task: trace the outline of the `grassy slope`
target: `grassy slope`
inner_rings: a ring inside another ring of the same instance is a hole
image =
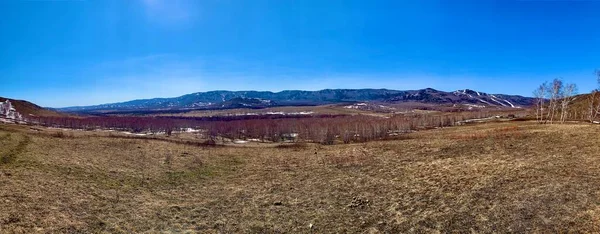
[[[1,153],[12,152],[15,158],[0,165],[0,232],[158,232],[252,232],[256,233],[275,232],[310,233],[309,224],[314,224],[312,231],[320,233],[391,232],[431,232],[436,230],[466,232],[509,232],[600,231],[600,168],[598,127],[587,125],[539,125],[523,122],[519,123],[498,123],[442,129],[415,133],[407,140],[331,146],[309,145],[295,148],[241,147],[204,148],[153,140],[108,138],[80,132],[65,137],[11,125],[0,125]]]
[[[30,115],[41,116],[66,116],[66,115],[58,112],[46,109],[30,102],[22,100],[19,100],[9,99],[17,111],[26,117]],[[7,98],[0,97],[0,102],[4,102]]]

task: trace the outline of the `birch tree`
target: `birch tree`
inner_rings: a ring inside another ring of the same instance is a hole
[[[561,98],[563,86],[563,81],[557,78],[558,79],[554,79],[550,85],[550,89],[546,91],[548,91],[548,95],[550,99],[549,102],[549,107],[548,118],[551,124],[553,123],[556,113],[558,105],[558,103]]]
[[[596,118],[600,110],[600,93],[597,88],[596,90],[592,90],[592,91],[588,97],[588,111],[587,109],[588,120],[592,123]]]
[[[569,105],[574,99],[577,91],[577,87],[576,84],[568,84],[564,85],[560,91],[559,97],[561,98],[560,100],[560,104],[561,114],[560,119],[561,123],[564,123],[567,117]]]
[[[600,111],[600,90],[598,89],[593,89],[588,98],[588,113],[589,121],[593,123]],[[599,88],[600,86],[600,70],[596,70],[595,73],[598,86]]]
[[[533,93],[535,98],[536,98],[536,120],[541,124],[544,120],[544,112],[545,108],[544,107],[546,99],[547,90],[548,84],[549,83],[545,82],[539,86]]]

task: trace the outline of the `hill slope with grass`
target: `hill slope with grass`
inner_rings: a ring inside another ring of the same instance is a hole
[[[55,116],[57,117],[62,116],[66,116],[66,114],[51,110],[37,105],[28,101],[22,100],[17,100],[3,97],[0,97],[0,102],[4,102],[8,99],[12,104],[16,110],[16,111],[22,115],[26,118],[32,116],[43,116],[50,117]]]

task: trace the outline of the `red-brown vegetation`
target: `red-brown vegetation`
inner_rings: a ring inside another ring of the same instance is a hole
[[[59,117],[40,117],[32,118],[32,121],[44,126],[87,130],[108,129],[138,133],[160,133],[169,135],[173,132],[191,128],[198,131],[200,137],[214,141],[218,139],[252,139],[271,142],[288,142],[305,141],[326,144],[361,142],[394,138],[402,134],[416,130],[452,126],[463,120],[470,119],[484,118],[497,115],[498,113],[478,111],[478,112],[439,113],[433,114],[405,114],[386,117],[366,115],[324,115],[302,116],[279,116],[275,115],[263,116],[236,116],[202,117],[119,117],[115,116],[79,118]]]

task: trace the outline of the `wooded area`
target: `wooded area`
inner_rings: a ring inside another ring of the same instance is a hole
[[[600,93],[599,89],[593,89],[590,94],[577,95],[577,88],[576,84],[566,83],[561,79],[557,78],[550,82],[545,82],[538,87],[533,93],[536,99],[535,110],[536,120],[541,123],[563,123],[568,120],[571,120],[595,122],[600,112]],[[594,72],[599,88],[600,86],[600,69]]]
[[[170,135],[175,131],[195,130],[199,132],[199,137],[209,140],[224,139],[251,139],[274,142],[287,141],[302,141],[317,142],[325,144],[360,142],[390,138],[415,130],[439,127],[453,126],[465,120],[491,117],[503,114],[497,111],[474,111],[468,112],[425,114],[405,114],[388,117],[365,115],[325,115],[303,116],[252,116],[190,117],[88,117],[84,118],[64,117],[32,117],[30,121],[48,127],[52,127],[89,130],[102,129],[106,130],[127,131],[134,133],[164,134]]]

